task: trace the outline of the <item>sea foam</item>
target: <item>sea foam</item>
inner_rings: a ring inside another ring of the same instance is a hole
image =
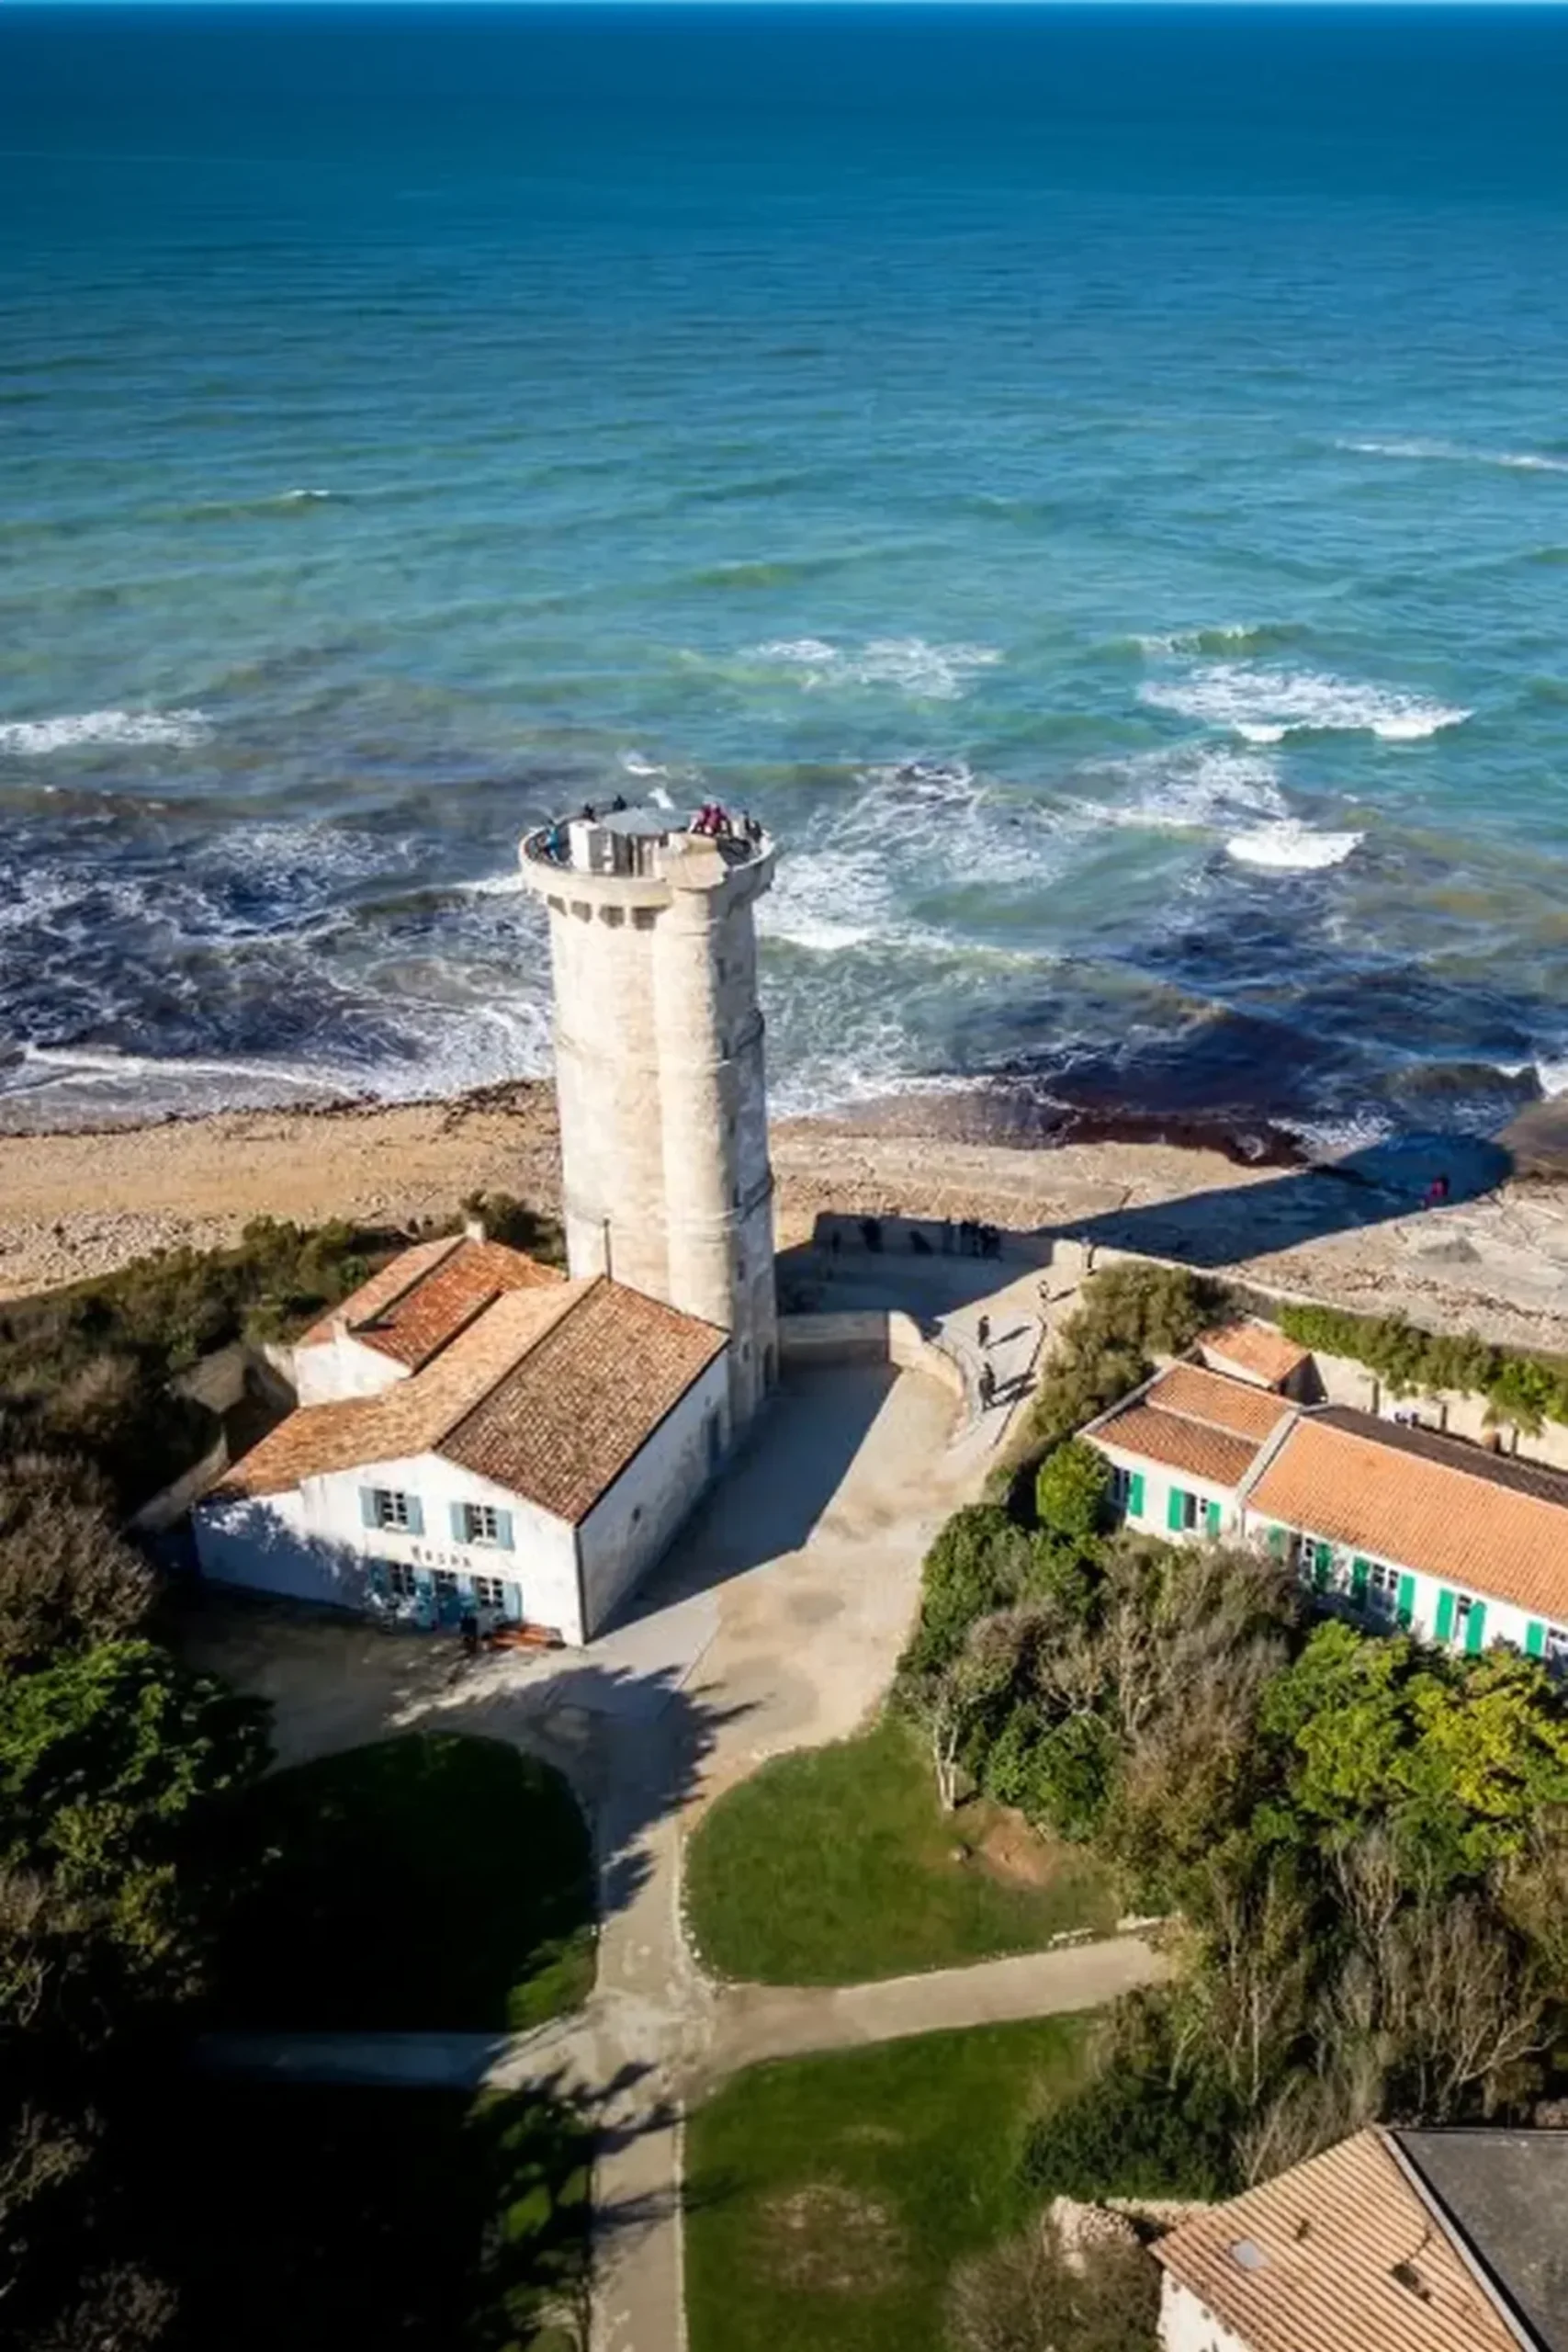
[[[1356,831],[1316,831],[1293,819],[1287,818],[1256,830],[1233,835],[1226,842],[1227,854],[1236,862],[1252,867],[1280,872],[1303,872],[1329,868],[1342,864],[1360,844],[1365,835]]]
[[[212,732],[212,723],[204,712],[192,708],[135,712],[117,708],[47,718],[0,723],[0,756],[40,756],[81,746],[153,747],[190,748],[207,740]]]
[[[855,685],[896,688],[918,699],[952,700],[963,696],[974,674],[998,664],[1003,658],[997,649],[971,643],[935,644],[919,637],[870,639],[858,649],[840,648],[827,640],[806,637],[768,642],[750,649],[748,659],[795,670],[807,690]]]
[[[1390,439],[1367,438],[1337,440],[1336,447],[1348,453],[1405,461],[1439,461],[1495,466],[1506,469],[1568,475],[1568,458],[1530,451],[1517,452],[1481,449],[1436,439],[1413,437]]]
[[[1260,746],[1274,745],[1294,731],[1367,731],[1386,741],[1420,741],[1464,722],[1472,712],[1405,691],[1380,687],[1313,672],[1269,670],[1241,663],[1220,662],[1199,668],[1185,678],[1147,680],[1138,689],[1144,703],[1213,725],[1226,726],[1247,742]]]

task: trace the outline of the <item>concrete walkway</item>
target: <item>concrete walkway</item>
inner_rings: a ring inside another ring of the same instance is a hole
[[[1124,1935],[948,1970],[839,1987],[722,1986],[715,1990],[703,2047],[690,2047],[672,2067],[672,2088],[681,2098],[708,2091],[731,2073],[765,2061],[1093,2008],[1164,1977],[1162,1957],[1139,1937]],[[606,2052],[637,2038],[609,2004],[594,1998],[582,2009],[516,2037],[475,2033],[231,2033],[208,2036],[198,2052],[212,2068],[291,2080],[468,2089],[521,2087],[548,2080],[591,2090],[603,2081]],[[679,2027],[680,2019],[657,2020],[665,2034]]]
[[[446,1645],[243,1611],[215,1619],[196,1656],[273,1700],[279,1759],[290,1763],[405,1729],[459,1730],[508,1740],[558,1765],[573,1782],[594,1829],[601,1925],[595,1988],[583,2010],[525,2038],[447,2035],[229,2039],[210,2045],[212,2059],[290,2076],[573,2088],[590,2100],[601,2137],[594,2187],[593,2352],[684,2352],[680,2174],[683,2101],[728,2072],[769,2057],[1094,2006],[1160,1973],[1158,1955],[1130,1937],[878,1984],[824,1990],[714,1986],[695,1966],[680,1923],[681,1847],[706,1804],[771,1755],[852,1735],[886,1693],[917,1605],[920,1560],[945,1517],[977,1493],[1041,1353],[1040,1267],[1032,1259],[999,1262],[989,1296],[895,1296],[966,1370],[967,1410],[931,1379],[869,1365],[791,1376],[748,1450],[695,1516],[629,1617],[585,1652],[459,1665]],[[990,1317],[989,1351],[1005,1402],[982,1410],[975,1388],[981,1315]],[[874,1276],[887,1284],[913,1271],[888,1267]]]

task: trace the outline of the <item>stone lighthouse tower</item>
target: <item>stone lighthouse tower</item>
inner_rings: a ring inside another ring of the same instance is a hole
[[[601,1272],[729,1330],[731,1430],[742,1427],[776,1375],[777,1347],[772,1201],[763,1059],[763,1022],[757,997],[754,902],[773,878],[773,843],[756,830],[695,834],[665,810],[638,808],[552,825],[524,839],[522,874],[549,910],[555,990],[555,1045],[569,1266],[573,1276]]]

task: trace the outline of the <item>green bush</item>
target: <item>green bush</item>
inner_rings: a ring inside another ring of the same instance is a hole
[[[1025,2177],[1043,2197],[1064,2195],[1089,2201],[1117,2196],[1212,2200],[1232,2194],[1238,2183],[1230,2147],[1236,2117],[1223,2095],[1189,2081],[1174,2084],[1165,2074],[1137,2068],[1114,2053],[1088,2086],[1044,2116],[1031,2132],[1024,2159]]]
[[[1015,1704],[984,1759],[984,1785],[988,1795],[1021,1810],[1033,1826],[1081,1844],[1094,1836],[1103,1817],[1117,1764],[1116,1740],[1109,1725],[1097,1716],[1080,1714],[1054,1724],[1034,1702]]]
[[[929,1551],[922,1570],[921,1618],[903,1661],[905,1671],[924,1675],[938,1671],[959,1654],[973,1623],[1007,1604],[1017,1595],[1030,1570],[1032,1549],[1029,1537],[998,1505],[976,1504],[962,1507],[942,1527]]]
[[[1422,1390],[1447,1390],[1485,1396],[1491,1418],[1536,1433],[1547,1419],[1568,1424],[1568,1358],[1517,1354],[1470,1335],[1430,1334],[1399,1317],[1371,1317],[1327,1306],[1286,1305],[1278,1309],[1279,1327],[1301,1346],[1360,1362],[1401,1396]]]
[[[1111,1469],[1103,1455],[1091,1444],[1073,1438],[1056,1448],[1043,1462],[1037,1476],[1035,1493],[1036,1514],[1041,1527],[1080,1544],[1087,1542],[1103,1529],[1109,1517]]]

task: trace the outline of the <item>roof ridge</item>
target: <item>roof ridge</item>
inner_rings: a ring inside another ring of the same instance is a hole
[[[1325,1404],[1298,1408],[1298,1417],[1303,1423],[1314,1422],[1355,1442],[1385,1447],[1389,1454],[1421,1461],[1434,1470],[1483,1485],[1507,1486],[1522,1500],[1537,1503],[1549,1510],[1561,1511],[1566,1506],[1521,1485],[1514,1486],[1492,1475],[1489,1470],[1438,1457],[1421,1449],[1403,1446],[1397,1439],[1372,1432],[1345,1429],[1322,1418],[1328,1412],[1359,1409]],[[1418,1429],[1415,1433],[1427,1441],[1461,1449],[1472,1446],[1473,1442],[1452,1437],[1447,1432]],[[1568,1487],[1568,1474],[1555,1470],[1551,1464],[1519,1465],[1528,1473],[1532,1470],[1546,1479],[1560,1478]],[[1517,1464],[1517,1457],[1486,1455],[1483,1449],[1473,1448],[1485,1460],[1498,1459],[1506,1467]],[[1367,1419],[1382,1423],[1382,1415],[1366,1415]]]
[[[464,1246],[469,1237],[460,1232],[451,1237],[438,1237],[448,1240],[449,1246],[412,1272],[402,1284],[381,1300],[372,1315],[359,1321],[348,1319],[348,1329],[351,1334],[357,1331],[374,1329],[394,1306],[401,1303],[438,1267],[448,1263],[456,1251]],[[429,1244],[410,1244],[407,1255]]]
[[[434,1430],[429,1445],[437,1451],[472,1418],[529,1356],[568,1321],[598,1285],[608,1279],[601,1272],[586,1279],[585,1287],[572,1295],[572,1277],[555,1288],[545,1286],[547,1297],[564,1298],[559,1312],[549,1317],[541,1328],[527,1337],[516,1353],[504,1363],[486,1385]],[[484,1314],[506,1298],[537,1296],[537,1293],[502,1291],[485,1303]],[[442,1348],[430,1361],[431,1365],[439,1364],[447,1349]],[[475,1317],[463,1327],[463,1333],[473,1330],[480,1317]]]
[[[1417,2161],[1401,2143],[1401,2132],[1388,2126],[1376,2126],[1377,2136],[1422,2207],[1506,2328],[1525,2352],[1539,2352],[1539,2339],[1534,2329],[1525,2324],[1515,2305],[1435,2186],[1427,2179]]]

